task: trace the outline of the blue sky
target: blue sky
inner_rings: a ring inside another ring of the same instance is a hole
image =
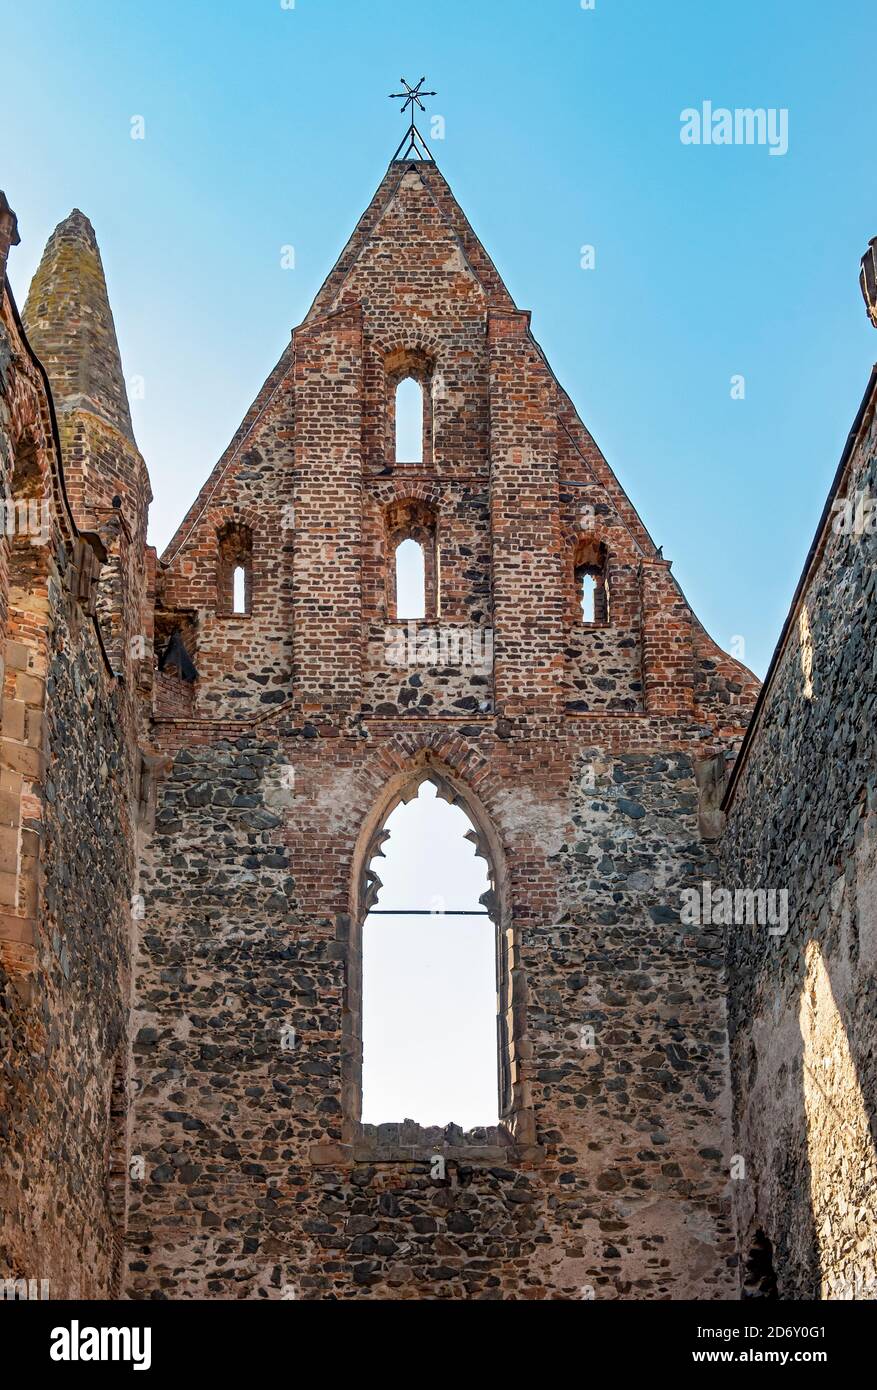
[[[145,397],[132,405],[155,493],[152,539],[164,545],[317,291],[377,185],[404,127],[388,93],[425,72],[447,130],[434,155],[521,307],[532,309],[534,331],[702,619],[723,646],[742,635],[747,661],[760,673],[766,667],[876,350],[856,285],[858,260],[877,227],[870,136],[877,124],[877,90],[867,66],[877,38],[877,12],[870,0],[740,0],[729,6],[694,0],[596,0],[592,11],[575,0],[440,0],[418,5],[389,0],[222,0],[151,0],[121,6],[113,0],[3,0],[4,85],[8,122],[0,178],[20,219],[23,244],[12,255],[10,277],[20,302],[51,228],[77,204],[93,219],[102,249],[127,375],[143,377]],[[680,112],[708,99],[716,106],[788,108],[790,148],[782,158],[761,147],[685,147],[680,141]],[[745,376],[746,400],[731,400],[731,376]],[[595,246],[595,269],[581,269],[580,247]],[[295,270],[281,269],[281,247],[295,246]],[[144,116],[146,139],[129,138],[134,115]]]

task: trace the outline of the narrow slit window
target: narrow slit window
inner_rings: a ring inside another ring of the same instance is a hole
[[[395,551],[396,581],[396,617],[401,621],[425,619],[426,611],[425,561],[423,546],[415,540],[409,538],[400,542]]]
[[[232,609],[233,613],[242,615],[247,613],[246,598],[246,571],[244,565],[237,565],[233,572],[233,582]]]
[[[607,557],[605,546],[596,540],[585,539],[577,546],[574,563],[575,591],[580,611],[580,620],[585,626],[604,625],[609,622],[609,599]]]
[[[423,461],[424,406],[423,389],[420,383],[411,376],[401,381],[396,389],[395,412],[396,442],[395,461],[406,463],[419,463]]]
[[[253,581],[253,553],[252,532],[248,526],[232,521],[218,533],[217,582],[217,608],[219,613],[226,616],[247,616],[251,613]]]
[[[593,574],[587,571],[582,575],[581,586],[581,598],[583,622],[587,624],[595,623],[596,580]]]

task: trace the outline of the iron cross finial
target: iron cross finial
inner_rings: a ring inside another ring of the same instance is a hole
[[[415,87],[411,86],[404,77],[400,79],[406,91],[390,95],[390,99],[403,99],[403,105],[401,109],[403,115],[410,104],[412,108],[412,126],[414,122],[414,110],[415,106],[424,111],[425,107],[421,98],[438,95],[435,91],[422,91],[423,84],[426,80],[424,75],[419,81]]]
[[[438,95],[435,91],[423,91],[424,76],[413,88],[403,76],[401,81],[405,90],[398,93],[390,94],[390,99],[400,99],[403,103],[401,110],[403,114],[411,107],[411,119],[409,129],[394,156],[394,161],[399,158],[400,152],[404,149],[403,160],[414,155],[421,159],[431,160],[432,157],[416,126],[415,115],[417,109],[426,111],[422,98]]]

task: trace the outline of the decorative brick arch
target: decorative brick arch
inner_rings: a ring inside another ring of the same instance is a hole
[[[412,801],[425,781],[433,783],[440,798],[463,809],[473,827],[467,836],[487,863],[490,888],[483,898],[496,932],[498,1093],[500,1121],[511,1139],[527,1144],[535,1141],[534,1113],[526,1106],[520,1064],[526,1032],[526,986],[520,967],[520,946],[513,928],[509,878],[505,853],[488,807],[474,786],[483,784],[489,765],[454,738],[436,738],[430,746],[411,747],[418,740],[398,738],[394,756],[384,756],[381,766],[370,769],[369,780],[374,797],[360,827],[352,857],[349,910],[344,920],[347,938],[347,971],[343,1017],[342,1082],[345,1143],[355,1145],[361,1132],[362,1058],[362,932],[365,919],[375,902],[380,882],[370,866],[387,838],[385,823],[397,806]]]
[[[412,497],[399,497],[383,509],[383,533],[386,581],[386,609],[388,621],[395,622],[398,618],[396,566],[396,550],[406,540],[414,540],[422,549],[424,565],[424,621],[435,622],[440,615],[440,572],[438,514],[428,502]]]
[[[393,478],[380,480],[371,487],[371,495],[377,503],[383,507],[389,507],[396,503],[412,500],[421,502],[439,512],[443,494],[441,487],[433,481],[422,479]]]
[[[264,515],[254,506],[241,506],[217,505],[209,508],[205,515],[204,521],[207,527],[214,531],[222,529],[225,525],[234,524],[246,526],[255,533],[264,519]]]
[[[609,623],[611,612],[610,600],[611,570],[615,555],[611,542],[613,538],[608,528],[599,525],[587,529],[575,528],[570,532],[567,547],[567,581],[570,597],[570,621],[574,624],[582,623],[581,580],[585,573],[591,573],[597,582],[593,626],[604,626]]]
[[[380,367],[379,393],[383,396],[383,453],[387,459],[395,462],[396,390],[402,381],[410,377],[420,385],[423,395],[422,466],[431,466],[433,462],[434,412],[433,387],[439,362],[439,346],[432,337],[412,330],[389,343],[373,342]]]
[[[215,613],[223,617],[251,616],[254,585],[254,554],[260,518],[255,507],[212,507],[207,514],[210,543],[216,546]],[[233,612],[233,574],[238,565],[243,567],[245,576],[245,608],[243,614]]]

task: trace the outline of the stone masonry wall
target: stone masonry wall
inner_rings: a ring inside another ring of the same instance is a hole
[[[238,1297],[579,1298],[587,1287],[599,1297],[730,1297],[737,1277],[727,1189],[725,1034],[716,936],[680,930],[677,889],[708,871],[698,835],[690,749],[708,746],[708,731],[647,721],[588,724],[597,748],[583,753],[574,732],[556,725],[535,738],[522,723],[503,741],[488,723],[444,736],[421,719],[401,736],[387,720],[360,720],[346,727],[307,728],[288,715],[223,737],[195,724],[161,727],[174,769],[162,785],[142,882],[146,905],[138,954],[133,1155],[145,1158],[145,1179],[131,1184],[127,1291],[132,1298]],[[437,1144],[448,1160],[446,1181],[431,1181],[429,1159],[412,1135],[408,1161],[389,1132],[378,1146],[349,1137],[342,1080],[344,1004],[350,969],[347,917],[359,826],[387,780],[425,749],[479,794],[502,841],[527,990],[526,1066],[537,1144],[451,1134]],[[295,1029],[295,1050],[282,1048],[283,1026]],[[584,1027],[594,1028],[594,1047],[581,1046]]]
[[[3,665],[0,818],[2,913],[0,917],[0,1277],[47,1280],[51,1297],[105,1297],[120,1290],[124,1205],[125,1090],[130,969],[130,904],[136,843],[130,816],[134,702],[112,675],[96,619],[98,566],[92,546],[79,536],[62,485],[62,467],[45,385],[5,283],[0,321],[0,444],[4,501],[34,503],[40,527],[22,527],[23,512],[5,512],[0,546],[3,625]]]
[[[119,1204],[117,1161],[125,1139],[111,1118],[111,1087],[118,1068],[126,1076],[129,978],[130,896],[133,879],[134,839],[128,811],[126,732],[117,697],[108,691],[106,670],[92,633],[67,626],[62,595],[53,591],[54,642],[47,680],[45,812],[41,853],[42,887],[34,969],[23,998],[15,977],[0,973],[0,1049],[5,1077],[0,1115],[3,1161],[0,1265],[5,1277],[48,1278],[52,1297],[106,1297],[118,1290],[124,1213]]]
[[[779,1297],[844,1299],[877,1297],[877,1161],[873,1119],[877,1105],[877,671],[873,637],[877,616],[877,536],[869,517],[877,491],[877,438],[873,394],[835,499],[841,508],[825,529],[733,794],[721,850],[723,884],[788,891],[788,933],[769,936],[764,927],[738,925],[728,928],[728,1006],[734,1101],[734,1146],[745,1163],[745,1178],[733,1184],[741,1250],[754,1256],[750,1276],[764,1272],[756,1251],[770,1250]],[[839,532],[833,524],[847,500],[852,525]],[[854,523],[860,500],[870,499],[863,529]]]

